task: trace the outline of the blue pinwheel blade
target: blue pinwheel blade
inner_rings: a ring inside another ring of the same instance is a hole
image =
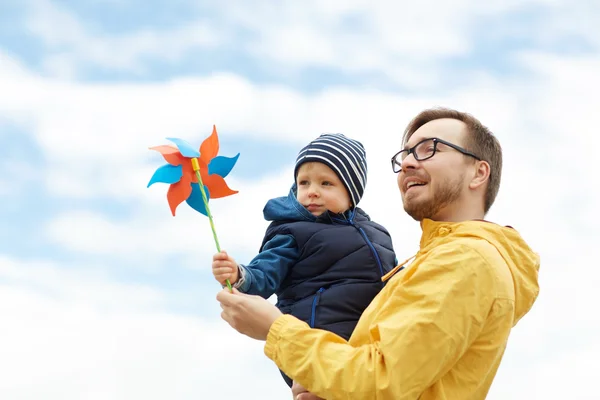
[[[174,166],[169,164],[165,164],[157,169],[154,173],[149,182],[147,186],[148,187],[157,182],[171,184],[178,182],[182,176],[182,165]]]
[[[167,138],[167,140],[169,140],[175,144],[179,150],[181,154],[185,157],[191,158],[195,158],[200,157],[200,152],[196,149],[189,143],[184,140],[177,138]]]
[[[192,184],[192,191],[190,195],[186,201],[189,206],[195,210],[208,217],[208,214],[198,182],[197,184]],[[208,189],[206,186],[204,186],[205,192],[208,200],[210,197]]]
[[[230,173],[236,163],[238,158],[240,154],[238,153],[235,157],[231,157],[217,156],[211,160],[208,166],[208,175],[216,174],[224,178]]]

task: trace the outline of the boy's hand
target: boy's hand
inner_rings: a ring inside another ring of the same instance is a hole
[[[225,285],[228,278],[232,285],[237,282],[239,273],[237,264],[233,258],[228,255],[225,251],[221,251],[220,253],[216,253],[213,257],[212,268],[213,274],[215,278],[221,285]]]

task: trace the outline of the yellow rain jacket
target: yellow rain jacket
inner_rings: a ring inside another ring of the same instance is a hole
[[[470,221],[455,223],[424,220],[421,225],[423,231],[419,251],[410,265],[401,271],[398,266],[383,279],[389,282],[363,314],[348,342],[327,331],[312,329],[305,323],[289,315],[279,316],[270,329],[265,346],[265,353],[283,371],[311,392],[325,399],[446,400],[476,400],[485,398],[501,361],[511,329],[531,308],[539,292],[538,280],[539,258],[514,229],[483,221]]]

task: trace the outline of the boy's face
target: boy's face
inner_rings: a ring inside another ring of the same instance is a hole
[[[299,167],[296,180],[297,186],[297,200],[314,215],[319,216],[328,210],[335,213],[341,213],[351,208],[352,203],[349,194],[344,185],[335,172],[330,168],[324,164],[317,162],[306,162]]]

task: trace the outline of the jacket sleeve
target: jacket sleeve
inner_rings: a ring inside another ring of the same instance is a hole
[[[268,298],[276,292],[287,275],[291,267],[296,263],[298,256],[298,250],[294,238],[290,235],[276,235],[265,244],[262,251],[247,265],[240,265],[241,273],[243,280],[238,289],[242,292],[254,295],[258,295],[264,298]]]
[[[315,329],[289,315],[280,316],[272,325],[265,346],[265,354],[275,362],[279,368],[314,394],[327,399],[371,398],[376,399],[415,399],[449,370],[465,352],[478,335],[494,300],[494,278],[486,260],[470,247],[453,245],[435,248],[425,262],[394,277],[379,295],[378,309],[369,312],[368,321],[360,321],[349,343],[333,333]]]

